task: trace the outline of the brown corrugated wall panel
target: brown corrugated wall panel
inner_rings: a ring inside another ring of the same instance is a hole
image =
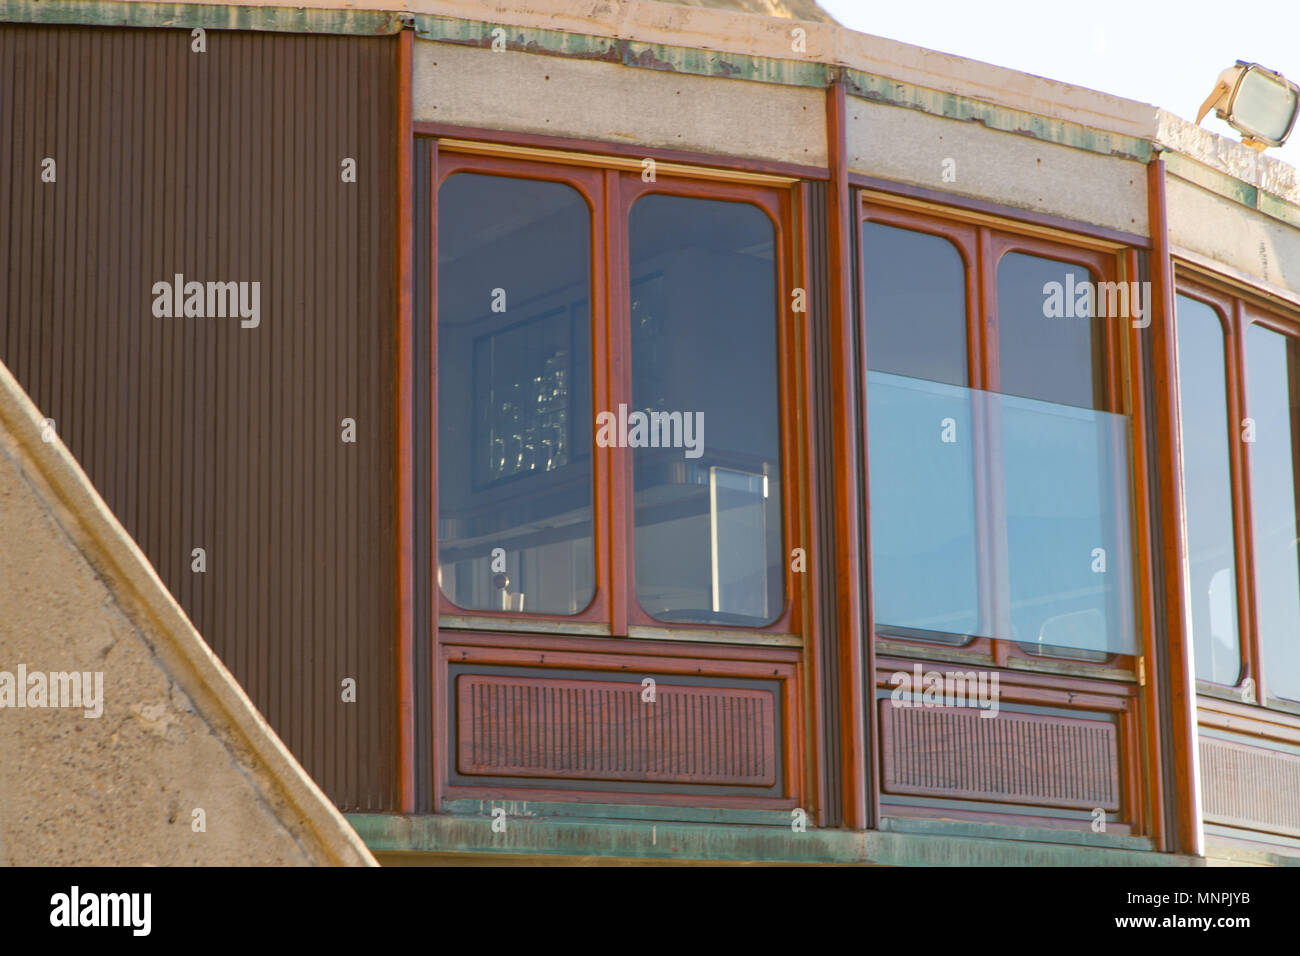
[[[818,599],[822,617],[819,642],[823,698],[818,704],[822,709],[826,758],[822,769],[825,797],[825,826],[843,825],[843,772],[839,644],[839,623],[836,584],[839,571],[836,556],[839,537],[852,532],[837,521],[832,505],[834,498],[833,475],[837,467],[831,423],[836,419],[831,388],[832,376],[830,286],[831,266],[828,247],[828,190],[825,182],[808,183],[808,225],[810,305],[812,312],[812,347],[814,396],[817,418],[815,469],[819,500],[825,503],[816,516],[819,550],[815,558],[820,568]]]
[[[18,377],[203,634],[312,776],[346,810],[388,810],[396,806],[395,292],[397,39],[208,31],[205,52],[193,52],[188,30],[0,26],[0,128],[10,133],[0,148],[0,257],[0,358]],[[155,317],[153,284],[178,274],[187,281],[260,283],[260,325],[244,329],[239,317]],[[356,183],[341,181],[343,158],[356,159]],[[343,418],[356,420],[356,443],[341,441]],[[206,549],[207,572],[191,570],[194,548]],[[356,680],[356,703],[341,700],[343,679]],[[55,182],[42,182],[42,160],[54,159]]]

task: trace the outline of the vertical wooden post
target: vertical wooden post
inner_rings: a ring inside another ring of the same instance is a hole
[[[1202,813],[1200,800],[1196,694],[1192,648],[1187,640],[1189,615],[1182,580],[1186,557],[1183,528],[1183,490],[1180,466],[1180,427],[1176,376],[1176,342],[1173,329],[1174,311],[1173,269],[1168,240],[1164,161],[1156,157],[1148,166],[1149,227],[1152,239],[1151,275],[1152,287],[1153,401],[1157,430],[1156,452],[1160,511],[1159,545],[1163,560],[1166,637],[1162,651],[1168,655],[1168,690],[1171,706],[1169,734],[1173,753],[1170,775],[1177,808],[1171,830],[1175,852],[1203,855]]]
[[[829,182],[828,257],[831,266],[829,323],[833,406],[837,414],[833,437],[837,467],[833,476],[833,500],[822,504],[834,508],[836,530],[836,599],[838,606],[843,754],[829,754],[827,758],[844,760],[844,810],[846,827],[862,830],[876,822],[875,750],[874,715],[874,643],[871,639],[869,612],[864,620],[861,597],[864,566],[860,552],[859,529],[867,526],[859,507],[859,488],[866,483],[855,465],[858,460],[856,443],[865,436],[865,428],[859,429],[860,392],[855,377],[855,312],[852,293],[851,229],[855,223],[848,180],[846,126],[846,90],[842,76],[837,76],[826,91]]]
[[[397,254],[396,258],[397,306],[397,365],[395,378],[397,423],[396,450],[398,634],[397,639],[399,807],[402,813],[414,813],[414,766],[413,568],[414,562],[412,425],[413,378],[412,371],[413,148],[412,103],[412,69],[413,31],[404,28],[398,35],[397,68]]]

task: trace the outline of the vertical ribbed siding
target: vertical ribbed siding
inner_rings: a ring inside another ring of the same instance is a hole
[[[834,487],[835,461],[832,424],[835,420],[832,381],[830,290],[831,270],[836,266],[829,261],[828,238],[828,188],[824,182],[809,182],[808,228],[810,307],[812,330],[813,391],[816,451],[815,468],[819,506],[817,510],[818,552],[814,557],[819,571],[817,599],[821,609],[819,649],[823,695],[817,705],[822,708],[826,757],[823,770],[826,826],[837,826],[843,823],[843,739],[840,704],[839,625],[836,585],[839,568],[836,555],[839,536],[852,533],[834,513]]]
[[[884,768],[882,792],[1086,809],[1101,808],[1112,811],[1120,810],[1120,782],[1117,727],[1110,721],[1061,718],[1005,712],[996,713],[996,719],[985,719],[986,711],[966,706],[892,706],[892,701],[880,701],[880,721]]]
[[[1199,743],[1204,814],[1207,822],[1300,837],[1300,755],[1211,737],[1201,736]]]
[[[653,706],[642,700],[642,686],[599,681],[463,674],[457,679],[458,717],[457,766],[462,775],[506,775],[590,781],[639,781],[774,787],[778,785],[776,694],[770,690],[659,685]]]
[[[206,53],[192,53],[189,31],[0,26],[0,129],[12,132],[1,147],[0,218],[0,357],[24,385],[197,626],[300,761],[336,802],[347,809],[391,810],[395,801],[395,615],[394,472],[396,39],[208,32]],[[261,327],[242,330],[237,318],[154,318],[151,287],[177,273],[189,280],[261,282]],[[348,676],[357,680],[357,703],[341,703],[339,683]],[[41,159],[57,160],[57,184],[40,183]],[[207,549],[207,574],[191,572],[191,548]],[[357,444],[340,442],[340,420],[356,419]],[[357,160],[357,183],[339,180],[343,157]]]

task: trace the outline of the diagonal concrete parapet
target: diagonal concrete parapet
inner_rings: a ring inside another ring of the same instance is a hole
[[[305,772],[199,633],[8,369],[0,363],[0,865],[378,865],[356,832]]]

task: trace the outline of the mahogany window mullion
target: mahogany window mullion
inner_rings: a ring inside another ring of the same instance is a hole
[[[994,450],[988,440],[992,423],[986,420],[987,403],[974,401],[972,411],[972,431],[977,542],[980,617],[983,628],[994,634],[1002,633],[1001,586],[1006,579],[996,543],[997,531],[996,509],[990,505],[994,498],[991,457]],[[996,283],[991,275],[990,256],[991,230],[981,225],[975,231],[975,258],[968,266],[968,298],[969,322],[968,347],[972,390],[995,391],[999,378],[997,350],[989,344],[996,343]],[[1005,665],[1005,644],[992,636],[983,639],[998,667]]]
[[[1250,413],[1247,405],[1248,383],[1245,333],[1247,328],[1239,300],[1221,301],[1221,312],[1227,317],[1230,332],[1225,341],[1228,363],[1228,396],[1230,419],[1230,463],[1233,481],[1234,543],[1237,553],[1238,638],[1241,661],[1237,684],[1238,688],[1248,678],[1256,682],[1256,700],[1263,701],[1256,627],[1257,615],[1254,564],[1253,510],[1249,491],[1253,483],[1251,460],[1247,446],[1243,439],[1244,420]]]
[[[597,410],[617,409],[619,403],[631,403],[630,331],[626,317],[630,314],[630,291],[628,285],[627,213],[629,206],[624,197],[623,187],[624,177],[614,169],[603,172],[605,259],[608,295],[605,319],[606,339],[602,365],[603,388]],[[611,634],[627,635],[631,597],[634,592],[634,549],[631,545],[632,513],[631,461],[628,450],[611,447],[602,449],[608,483],[607,533],[605,544],[607,581],[610,590]]]
[[[993,402],[983,402],[978,405],[985,412],[975,430],[978,501],[977,512],[982,522],[981,550],[987,570],[980,575],[987,585],[985,594],[992,634],[997,635],[1010,634],[1010,563],[1001,436],[1000,407]],[[1001,393],[997,268],[1001,255],[999,239],[987,225],[978,228],[978,258],[980,320],[976,325],[981,338],[971,346],[978,354],[982,389],[991,393]],[[1010,644],[1005,638],[993,637],[991,641],[995,665],[1006,666]]]

